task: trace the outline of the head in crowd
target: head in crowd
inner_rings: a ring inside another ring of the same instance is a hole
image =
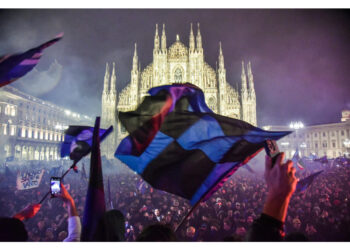
[[[94,236],[95,241],[109,241],[107,242],[116,241],[123,241],[126,239],[124,238],[125,232],[125,219],[122,213],[118,210],[111,210],[104,213],[104,214],[100,220],[96,230],[95,237]]]
[[[145,242],[163,242],[176,241],[176,236],[172,229],[169,226],[160,224],[154,224],[145,228],[137,238],[136,241]]]
[[[27,241],[28,237],[28,234],[22,221],[19,220],[14,218],[10,218],[0,217],[0,241]]]

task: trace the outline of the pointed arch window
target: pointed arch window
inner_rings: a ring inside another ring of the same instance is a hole
[[[174,81],[175,83],[179,83],[183,82],[182,77],[182,70],[179,68],[178,67],[175,71],[174,76]]]

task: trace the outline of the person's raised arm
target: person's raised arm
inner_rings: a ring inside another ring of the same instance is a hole
[[[295,175],[295,169],[291,160],[289,160],[285,163],[283,163],[285,157],[285,153],[280,153],[276,159],[276,163],[272,166],[272,159],[268,156],[266,156],[265,167],[265,173],[264,175],[268,191],[262,214],[258,219],[254,221],[247,236],[247,241],[281,241],[284,236],[284,232],[283,227],[287,212],[290,199],[296,188],[296,185],[298,181]]]
[[[66,239],[64,239],[65,242],[80,241],[81,228],[81,224],[80,219],[77,212],[74,200],[73,199],[68,192],[62,183],[61,184],[61,194],[57,196],[60,197],[63,201],[67,207],[69,217],[68,218],[68,235]]]
[[[290,199],[296,188],[297,180],[295,176],[295,169],[293,166],[293,162],[289,160],[283,164],[283,161],[285,157],[285,153],[281,153],[278,157],[274,166],[272,166],[271,159],[269,156],[266,156],[265,169],[265,180],[267,185],[268,191],[267,197],[264,206],[263,213],[272,217],[284,223],[287,213],[287,211]]]

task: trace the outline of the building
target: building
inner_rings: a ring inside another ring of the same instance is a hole
[[[299,149],[300,157],[314,155],[318,157],[327,156],[327,158],[335,158],[341,156],[345,156],[349,157],[350,153],[350,120],[343,121],[345,122],[316,125],[298,127],[290,128],[294,126],[264,126],[263,129],[268,130],[279,131],[294,130],[294,132],[278,141],[278,143],[280,150],[285,152],[288,159],[292,158],[298,146]]]
[[[81,124],[90,125],[94,122],[88,117],[57,106],[51,103],[26,94],[10,86],[5,86],[0,89],[0,157],[2,160],[13,157],[17,160],[55,160],[60,158],[60,144],[64,139],[64,130],[70,125],[77,125]]]
[[[140,104],[150,88],[171,83],[182,83],[189,82],[199,87],[203,90],[206,102],[211,109],[215,112],[222,115],[243,120],[257,126],[256,111],[256,98],[252,70],[250,61],[246,66],[242,61],[241,80],[241,89],[235,88],[226,81],[226,71],[224,63],[224,57],[221,42],[219,42],[218,65],[215,69],[208,64],[205,60],[199,24],[195,38],[191,23],[189,38],[189,45],[187,46],[181,42],[179,35],[176,35],[176,40],[171,46],[167,47],[167,39],[165,29],[165,25],[163,23],[162,35],[159,36],[157,24],[155,29],[153,56],[152,62],[141,70],[137,53],[137,45],[135,44],[130,82],[117,96],[116,87],[116,74],[114,62],[112,70],[107,63],[104,79],[104,87],[102,95],[102,126],[107,127],[114,124],[116,129],[114,136],[109,136],[102,146],[107,154],[107,158],[112,158],[117,145],[126,135],[126,131],[122,128],[120,124],[116,124],[117,116],[117,111],[127,111],[134,110]]]

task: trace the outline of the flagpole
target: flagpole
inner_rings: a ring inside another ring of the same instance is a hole
[[[61,176],[61,179],[63,179],[74,166],[82,159],[81,157],[78,161],[74,161],[74,162],[70,168]],[[40,205],[47,197],[50,193],[50,192],[49,190],[39,202]]]
[[[175,231],[176,233],[178,229],[183,225],[186,220],[193,212],[198,206],[202,201],[203,198],[199,200],[191,209],[187,214],[181,221],[179,225],[176,227]]]

